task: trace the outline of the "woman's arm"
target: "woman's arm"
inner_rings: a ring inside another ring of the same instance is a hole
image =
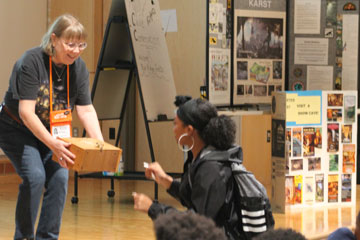
[[[78,116],[81,123],[85,129],[89,136],[89,137],[104,141],[100,127],[96,112],[92,104],[88,105],[76,105],[76,111]]]
[[[38,117],[35,112],[36,100],[19,100],[19,115],[21,119],[27,128],[41,141],[59,158],[61,157],[71,164],[74,164],[73,160],[76,156],[67,149],[71,144],[62,141],[54,138],[49,132]],[[58,162],[64,167],[66,167],[66,163]]]

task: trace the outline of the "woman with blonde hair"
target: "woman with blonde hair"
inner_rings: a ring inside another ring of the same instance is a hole
[[[72,164],[76,156],[68,150],[69,144],[59,139],[59,137],[71,137],[71,112],[75,107],[79,118],[89,136],[103,141],[96,112],[92,104],[89,89],[89,74],[85,64],[80,56],[86,47],[86,33],[82,24],[73,15],[65,14],[57,18],[44,36],[40,46],[27,50],[15,64],[9,82],[9,86],[0,109],[0,147],[11,161],[17,173],[21,178],[15,216],[16,226],[14,239],[58,239],[60,230],[61,220],[66,198],[68,177],[68,166]],[[36,232],[34,233],[35,225],[42,196],[42,206]],[[58,162],[52,161],[52,155],[56,155]]]

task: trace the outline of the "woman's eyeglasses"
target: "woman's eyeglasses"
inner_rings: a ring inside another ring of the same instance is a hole
[[[68,48],[69,49],[73,51],[74,50],[78,47],[80,51],[81,50],[82,51],[83,50],[87,47],[87,43],[85,42],[78,43],[70,42],[63,42]]]

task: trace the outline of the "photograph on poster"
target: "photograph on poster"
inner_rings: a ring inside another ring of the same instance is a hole
[[[210,45],[216,46],[218,41],[217,42],[217,37],[210,37],[209,41],[210,43]]]
[[[270,76],[270,72],[271,62],[267,61],[260,61],[258,62],[253,62],[249,70],[250,74],[250,80],[265,84],[269,81]]]
[[[237,64],[237,79],[240,80],[247,80],[248,78],[248,62],[246,61],[238,61]]]
[[[355,11],[356,9],[356,5],[353,3],[349,2],[347,3],[343,6],[343,10],[346,11]]]
[[[303,196],[303,200],[305,204],[312,204],[314,201],[315,190],[314,183],[314,176],[305,176],[304,179]]]
[[[209,33],[222,33],[223,31],[223,18],[224,20],[223,14],[224,10],[223,12],[224,7],[222,3],[210,3],[209,6]]]
[[[292,133],[293,139],[292,137],[293,143],[293,154],[292,152],[293,157],[297,157],[301,156],[302,142],[301,128],[293,128],[293,135]]]
[[[222,55],[217,53],[213,53],[211,57],[211,85],[215,92],[216,91],[227,91],[230,85],[229,82],[229,59],[227,55]]]
[[[352,125],[350,124],[345,124],[347,125],[342,125],[341,134],[341,142],[344,143],[352,143]]]
[[[335,124],[327,124],[327,152],[338,152],[339,148],[339,124],[333,123]]]
[[[310,156],[314,156],[315,152],[315,147],[314,143],[315,135],[315,128],[308,128],[304,127],[303,130],[303,156],[306,157]]]
[[[332,28],[325,28],[324,32],[324,36],[327,38],[333,38],[334,36],[334,29]]]
[[[315,198],[316,202],[323,202],[324,200],[324,174],[316,174],[315,177],[316,190],[315,195],[316,193]]]
[[[341,201],[344,202],[351,202],[351,174],[342,174],[341,176],[342,180],[341,189]]]
[[[273,94],[271,93],[275,91],[275,86],[273,85],[268,85],[268,96],[271,96]]]
[[[343,94],[328,94],[328,105],[329,107],[333,106],[337,107],[335,106],[343,106]]]
[[[335,61],[336,65],[338,68],[342,68],[342,57],[336,57]]]
[[[328,202],[338,202],[338,175],[328,175]]]
[[[209,51],[209,64],[208,68],[209,74],[209,100],[214,104],[228,104],[230,101],[230,89],[231,85],[230,76],[230,50],[226,49],[210,48]]]
[[[337,172],[339,169],[339,159],[338,154],[330,154],[329,157],[329,171],[332,172]]]
[[[320,157],[316,157],[314,158],[308,158],[308,171],[320,171],[321,169],[321,159]]]
[[[343,147],[343,173],[355,173],[355,144],[344,144]]]
[[[326,26],[329,27],[336,26],[336,25],[337,17],[336,19],[337,13],[337,7],[336,0],[327,0],[326,11]]]
[[[336,66],[335,71],[336,71],[335,86],[335,90],[341,90],[342,73],[342,68],[337,68]]]
[[[344,96],[344,122],[347,123],[351,123],[355,122],[355,117],[356,109],[355,111],[356,97],[354,96]]]
[[[303,184],[302,180],[303,176],[301,175],[298,175],[294,176],[294,184],[295,188],[294,199],[294,203],[297,204],[301,204],[302,202],[302,188]]]
[[[286,128],[285,137],[286,144],[286,148],[288,155],[288,157],[291,157],[291,128]]]
[[[254,85],[254,96],[267,96],[267,88],[266,86],[258,85]]]
[[[342,56],[342,53],[343,49],[342,48],[338,49],[337,47],[336,52],[336,56]],[[337,72],[340,72],[340,76],[338,77],[341,77],[341,69],[337,68]],[[338,36],[336,39],[337,41]]]
[[[288,204],[294,204],[294,194],[295,190],[294,185],[294,177],[292,176],[286,176],[285,181],[285,203]]]
[[[299,171],[303,170],[303,159],[292,159],[291,162],[291,171]]]
[[[327,109],[327,121],[330,122],[341,122],[342,120],[342,108],[340,109]]]
[[[316,129],[315,127],[315,137],[314,142],[315,148],[321,149],[322,147],[322,129],[321,127],[317,127]]]
[[[273,79],[282,79],[282,61],[273,61]]]
[[[342,33],[342,30],[341,29],[337,30],[336,45],[338,50],[342,52],[343,50],[342,35],[341,37]],[[342,55],[337,55],[340,56]]]
[[[298,78],[302,77],[303,73],[303,70],[301,68],[297,67],[298,68],[294,68],[293,73],[293,75],[297,78]]]
[[[245,85],[246,95],[253,95],[253,86],[251,85]]]
[[[271,18],[252,17],[248,17],[238,16],[237,19],[237,55],[236,53],[237,58],[250,58],[273,59],[282,59],[283,55],[283,19]]]
[[[291,90],[296,91],[301,91],[305,89],[304,84],[303,82],[299,81],[295,81],[292,85]]]
[[[241,96],[244,95],[244,85],[237,85],[237,95]]]

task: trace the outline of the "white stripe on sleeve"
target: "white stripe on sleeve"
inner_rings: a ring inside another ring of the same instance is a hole
[[[259,227],[243,226],[244,233],[245,232],[254,232],[258,233],[261,232],[265,232],[267,229],[266,225]]]
[[[241,211],[242,215],[244,215],[252,217],[258,217],[265,216],[265,210],[253,211],[247,211],[242,209]]]

